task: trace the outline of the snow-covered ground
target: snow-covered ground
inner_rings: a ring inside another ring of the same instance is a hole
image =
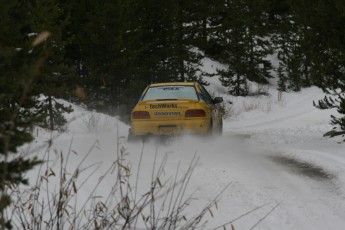
[[[58,172],[62,155],[67,169],[70,173],[80,164],[84,170],[77,183],[80,206],[94,190],[93,197],[107,197],[111,191],[116,175],[109,173],[104,177],[115,161],[120,148],[124,148],[126,153],[126,162],[131,166],[133,181],[139,176],[138,194],[143,194],[150,188],[153,169],[157,171],[161,160],[168,155],[167,162],[160,180],[164,182],[174,177],[177,172],[181,175],[188,170],[191,161],[196,157],[198,161],[186,190],[186,196],[193,195],[193,199],[187,213],[192,216],[225,189],[215,207],[204,217],[207,222],[205,229],[212,229],[233,220],[235,229],[322,229],[342,230],[345,225],[345,144],[338,144],[339,139],[323,138],[323,134],[332,128],[329,124],[330,116],[336,110],[319,110],[313,107],[312,102],[323,97],[322,91],[314,87],[305,89],[297,93],[284,93],[280,102],[274,86],[267,89],[268,96],[246,97],[229,97],[216,78],[212,78],[208,89],[217,95],[224,96],[230,116],[224,120],[224,133],[222,137],[214,138],[179,137],[163,144],[158,141],[127,143],[128,126],[122,123],[116,118],[96,113],[88,112],[74,105],[74,112],[68,115],[69,122],[64,133],[52,133],[39,129],[35,130],[36,142],[26,147],[22,150],[49,159],[49,167]],[[37,173],[45,171],[44,166],[31,171],[28,176],[33,184],[37,179]],[[207,60],[208,69],[222,67],[215,64]],[[51,148],[44,147],[53,136]],[[231,106],[227,101],[233,101]]]

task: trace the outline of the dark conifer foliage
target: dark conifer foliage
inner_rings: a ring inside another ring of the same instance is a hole
[[[318,103],[315,103],[315,101],[313,101],[313,105],[319,109],[323,110],[325,109],[336,108],[337,106],[335,104],[336,101],[329,96],[325,96],[324,99],[318,101]]]
[[[331,116],[331,122],[334,126],[333,130],[324,135],[331,136],[343,135],[345,130],[344,123],[344,113],[343,106],[345,87],[345,34],[345,2],[341,1],[328,1],[324,0],[318,1],[313,1],[303,0],[291,6],[297,23],[306,29],[302,30],[301,43],[302,51],[304,56],[303,69],[308,71],[307,79],[310,83],[321,87],[327,92],[334,95],[331,97],[327,97],[319,102],[316,106],[322,109],[334,107],[338,108],[338,112],[340,116]],[[306,12],[301,9],[306,9]],[[304,71],[304,76],[307,76]]]
[[[278,85],[278,91],[282,92],[286,92],[287,90],[287,77],[281,64],[280,62],[278,69],[277,69]]]
[[[337,117],[333,115],[331,116],[332,120],[331,119],[331,124],[335,126],[333,130],[325,134],[325,136],[332,136],[330,137],[342,135],[345,141],[345,100],[345,94],[342,94],[338,96],[337,103],[338,103],[337,110],[339,114],[341,114],[342,117]]]
[[[38,44],[32,44],[31,30],[30,25],[30,15],[27,14],[28,4],[21,1],[1,1],[0,14],[0,27],[3,31],[0,35],[0,126],[0,229],[7,229],[11,228],[11,223],[4,215],[5,210],[11,202],[11,198],[6,192],[9,186],[20,184],[27,184],[25,173],[41,162],[39,160],[27,158],[17,153],[17,148],[22,145],[29,142],[33,139],[31,132],[32,126],[42,118],[34,113],[34,108],[37,102],[35,97],[30,97],[30,91],[34,85],[40,70],[46,59],[43,51],[38,48]]]
[[[71,23],[67,30],[78,31],[73,42],[79,53],[77,62],[83,64],[87,71],[86,76],[78,79],[79,84],[86,88],[88,95],[87,103],[89,107],[113,114],[118,113],[127,114],[139,96],[139,94],[147,84],[154,82],[175,81],[202,81],[197,75],[200,66],[201,52],[196,52],[194,42],[197,38],[196,33],[197,18],[191,13],[190,1],[179,1],[175,0],[161,1],[155,0],[123,1],[112,1],[108,0],[103,2],[91,1],[84,1],[80,6],[86,13],[75,12],[77,8],[71,7]],[[79,20],[84,23],[79,25]]]
[[[85,1],[81,7],[85,10],[83,14],[73,12],[71,20],[73,21],[73,27],[69,28],[71,34],[77,29],[81,31],[77,34],[75,44],[78,44],[81,55],[80,60],[76,60],[78,64],[83,63],[88,71],[79,76],[77,84],[82,86],[86,89],[88,96],[88,105],[93,109],[105,110],[104,105],[112,105],[117,108],[119,102],[124,99],[123,92],[127,87],[128,71],[130,67],[126,55],[128,51],[126,45],[127,40],[125,36],[128,28],[128,19],[127,14],[130,1]],[[78,24],[81,20],[84,24]]]
[[[17,147],[32,140],[30,129],[35,125],[41,125],[53,130],[64,125],[65,121],[62,114],[71,110],[58,102],[58,97],[77,102],[81,102],[74,94],[74,88],[84,88],[88,96],[81,98],[89,108],[123,116],[127,115],[146,85],[153,82],[180,81],[198,81],[207,85],[207,79],[200,70],[201,61],[205,54],[227,65],[227,69],[218,71],[217,76],[233,95],[249,95],[248,82],[267,84],[273,73],[279,78],[278,91],[297,91],[305,87],[315,85],[334,95],[318,102],[315,106],[323,109],[336,107],[340,116],[332,116],[331,121],[335,128],[327,136],[344,135],[345,125],[344,117],[345,105],[345,1],[314,0],[202,0],[198,1],[186,0],[86,0],[78,1],[56,0],[30,0],[26,1],[14,0],[0,0],[0,142],[0,228],[10,227],[1,214],[11,200],[2,192],[9,183],[25,183],[24,173],[40,161],[16,157]],[[278,54],[279,66],[274,70],[267,56],[273,53]],[[32,45],[32,41],[43,31],[49,32],[39,45]],[[6,159],[13,154],[13,162]]]
[[[90,0],[75,1],[59,0],[46,0],[10,1],[0,0],[0,24],[2,32],[0,36],[0,112],[1,152],[2,156],[16,151],[17,147],[31,140],[30,128],[35,123],[54,130],[65,123],[62,113],[69,112],[70,108],[58,103],[57,97],[77,102],[81,102],[73,94],[75,87],[84,88],[88,98],[82,97],[83,101],[89,108],[123,116],[127,115],[146,85],[153,82],[180,81],[198,81],[207,85],[207,78],[200,70],[201,61],[205,54],[227,65],[227,69],[218,71],[217,76],[232,95],[249,95],[248,83],[253,82],[267,84],[273,73],[279,78],[278,91],[297,91],[312,84],[339,95],[333,98],[327,97],[316,105],[318,108],[337,107],[340,115],[344,114],[345,68],[345,2],[340,0],[329,1],[297,0],[202,0],[198,1],[186,0],[106,0],[102,1]],[[331,133],[331,137],[344,131],[344,117],[333,116],[332,121],[337,131]],[[41,31],[50,31],[50,36],[41,45],[32,47],[31,42]],[[273,53],[278,54],[279,66],[274,70],[267,56]],[[12,178],[5,175],[7,166],[1,165],[2,178]],[[33,165],[36,161],[27,161]],[[19,183],[24,178],[17,178]]]
[[[267,7],[266,2],[252,1],[245,1],[236,0],[232,1],[227,1],[218,5],[220,14],[212,23],[215,28],[215,32],[212,38],[213,42],[222,49],[218,56],[225,63],[229,65],[228,70],[219,71],[220,79],[224,86],[229,87],[229,93],[238,96],[244,96],[249,94],[247,84],[247,80],[255,81],[259,83],[267,83],[267,79],[272,77],[270,71],[272,68],[270,61],[266,60],[267,55],[272,53],[271,44],[267,38],[268,34],[267,22],[268,20],[268,15],[265,11]]]
[[[289,29],[274,36],[274,41],[276,46],[278,50],[278,59],[280,60],[280,64],[281,72],[286,74],[286,85],[287,89],[294,91],[299,91],[302,86],[301,80],[302,72],[301,73],[302,65],[302,52],[299,41],[299,34],[297,34],[295,27],[295,23],[291,21],[286,21],[288,22],[284,22],[284,26]]]
[[[46,63],[41,69],[40,74],[36,80],[34,86],[30,93],[41,97],[38,103],[35,107],[37,114],[42,114],[45,118],[40,125],[51,130],[61,129],[66,122],[62,114],[66,112],[71,112],[71,107],[65,106],[57,101],[56,98],[69,98],[72,92],[71,79],[75,76],[74,71],[65,58],[66,47],[69,41],[63,37],[63,31],[69,22],[60,5],[55,1],[37,0],[28,3],[28,14],[31,15],[29,23],[30,23],[31,33],[36,34],[41,31],[51,31],[50,39],[45,42],[43,47],[43,51],[46,58]]]
[[[324,88],[337,83],[337,79],[343,78],[344,72],[342,70],[344,66],[344,52],[345,46],[344,33],[345,29],[344,22],[344,2],[328,1],[324,0],[318,1],[303,0],[299,1],[288,0],[289,9],[288,13],[283,13],[276,18],[280,19],[279,24],[281,28],[275,35],[275,43],[280,53],[279,57],[288,76],[289,87],[291,90],[298,91],[303,87],[307,87],[311,85],[316,85]]]
[[[324,100],[319,100],[317,104],[313,102],[314,106],[315,106],[320,109],[324,109],[337,108],[337,112],[341,115],[337,116],[331,115],[331,124],[334,126],[332,130],[324,134],[324,136],[334,137],[335,136],[340,136],[340,135],[344,138],[343,140],[345,143],[345,93],[335,93],[338,95],[333,98],[330,96],[325,96]]]
[[[182,81],[197,81],[203,84],[207,84],[207,82],[202,79],[203,74],[200,69],[201,62],[200,62],[203,55],[197,48],[196,43],[205,41],[204,36],[207,36],[205,30],[206,22],[205,15],[200,15],[199,10],[204,10],[205,5],[203,1],[193,1],[189,0],[185,1],[179,0],[173,2],[177,2],[177,13],[175,14],[176,28],[177,29],[176,34],[177,35],[176,39],[178,52],[177,55],[179,71],[179,76],[177,80]],[[200,72],[199,76],[197,76],[197,72]]]

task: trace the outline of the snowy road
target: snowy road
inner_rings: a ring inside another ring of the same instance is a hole
[[[225,187],[230,184],[228,188],[223,194],[218,206],[218,210],[214,210],[215,218],[209,218],[208,228],[215,227],[259,207],[262,207],[234,222],[235,229],[250,229],[255,226],[255,229],[315,229],[315,225],[320,229],[343,229],[345,225],[345,202],[343,177],[338,178],[338,174],[345,171],[344,162],[338,162],[333,169],[321,166],[308,160],[306,155],[313,155],[314,161],[323,161],[333,165],[335,159],[329,159],[328,153],[319,153],[318,158],[314,157],[318,154],[309,149],[294,147],[294,143],[284,144],[278,144],[268,147],[254,135],[246,139],[241,135],[225,135],[218,139],[210,141],[187,138],[174,142],[167,146],[158,146],[160,152],[171,152],[167,172],[173,173],[180,159],[186,169],[195,152],[200,158],[190,183],[190,192],[196,190],[195,197],[199,199],[200,203],[204,203],[214,197]],[[154,151],[155,143],[147,143],[152,147],[151,151]],[[305,159],[301,159],[296,156],[303,153]]]
[[[234,222],[235,229],[290,229],[331,229],[340,230],[345,229],[345,148],[344,144],[337,144],[337,140],[321,137],[324,133],[332,128],[328,123],[330,114],[335,111],[322,111],[315,109],[312,105],[312,101],[320,97],[320,89],[310,88],[301,93],[286,95],[284,100],[280,102],[275,101],[273,96],[264,98],[236,98],[235,105],[254,105],[255,109],[248,111],[243,111],[240,116],[232,118],[224,124],[225,132],[222,137],[214,140],[208,140],[188,138],[177,140],[169,145],[159,147],[161,152],[171,152],[170,167],[174,170],[179,160],[185,163],[185,169],[195,152],[200,158],[198,166],[191,181],[190,190],[197,189],[196,196],[202,200],[210,200],[229,183],[229,187],[223,194],[214,218],[210,218],[208,227],[214,227],[233,219],[259,207],[262,207]]]
[[[150,189],[153,169],[156,172],[165,155],[169,156],[159,181],[170,181],[176,174],[180,176],[187,171],[191,161],[195,156],[198,161],[188,185],[185,197],[192,195],[193,199],[187,214],[191,216],[199,211],[225,188],[216,207],[212,208],[206,215],[207,224],[204,229],[212,229],[232,220],[236,230],[241,229],[283,230],[298,229],[305,230],[324,229],[341,230],[345,229],[345,145],[336,143],[338,139],[329,139],[321,136],[332,127],[328,124],[331,111],[321,111],[313,108],[311,100],[320,97],[320,89],[311,88],[299,93],[286,95],[283,101],[275,102],[274,97],[250,98],[236,98],[235,105],[255,105],[252,110],[245,111],[239,106],[238,115],[224,121],[224,135],[215,139],[188,137],[183,137],[172,140],[167,144],[150,141],[146,143],[127,143],[125,138],[128,133],[128,126],[109,116],[93,114],[77,108],[70,118],[68,132],[59,134],[54,139],[50,155],[51,169],[59,171],[59,153],[71,152],[66,163],[67,171],[71,172],[82,162],[83,173],[79,179],[78,188],[78,199],[86,199],[94,189],[94,196],[104,197],[108,195],[114,183],[114,173],[104,177],[105,172],[110,168],[117,157],[116,151],[124,146],[127,153],[126,161],[130,166],[134,185],[139,168],[138,194],[144,194]],[[36,152],[35,145],[45,143],[50,139],[50,133],[40,130],[37,134],[36,144],[30,147],[30,152]],[[87,127],[90,117],[97,120],[97,127]],[[34,183],[37,177],[37,171],[32,171],[29,176]],[[44,156],[44,148],[38,157]],[[270,105],[263,109],[262,105]],[[103,183],[98,183],[101,177]],[[226,229],[231,229],[228,224]]]

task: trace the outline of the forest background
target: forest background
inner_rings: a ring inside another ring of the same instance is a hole
[[[13,92],[20,92],[19,88],[30,81],[30,96],[46,95],[47,99],[39,102],[42,111],[49,108],[52,121],[54,115],[53,98],[63,98],[73,102],[81,99],[75,96],[75,89],[81,87],[86,93],[82,99],[88,108],[125,117],[136,102],[145,86],[153,82],[180,81],[200,81],[207,85],[207,74],[200,71],[201,60],[205,55],[230,66],[227,70],[220,71],[216,74],[229,89],[229,93],[239,97],[249,95],[248,80],[264,84],[273,76],[279,76],[279,91],[298,91],[303,87],[314,85],[327,89],[336,89],[345,84],[345,3],[340,0],[304,0],[300,1],[294,0],[202,0],[198,1],[184,0],[113,0],[95,1],[35,0],[29,1],[16,0],[12,1],[1,1],[0,69],[2,93]],[[43,31],[48,31],[51,35],[42,46],[32,48],[32,40]],[[29,70],[39,58],[43,63],[34,79],[27,77]],[[266,57],[271,54],[278,54],[279,66],[275,68]],[[52,129],[59,124],[57,117],[56,121],[48,125]]]
[[[341,0],[179,0],[85,0],[77,1],[55,0],[0,0],[0,134],[1,145],[0,180],[0,215],[9,202],[10,198],[3,192],[10,183],[25,183],[21,173],[33,167],[39,160],[18,158],[11,162],[9,155],[16,152],[17,147],[32,140],[30,129],[34,124],[53,130],[61,128],[65,121],[61,113],[72,110],[54,100],[60,98],[83,105],[87,108],[118,116],[128,122],[130,111],[146,85],[155,82],[186,81],[197,81],[207,85],[207,77],[217,77],[233,96],[249,96],[253,94],[248,86],[249,81],[265,85],[271,77],[278,77],[278,91],[298,91],[305,87],[316,85],[332,95],[314,105],[322,109],[337,107],[339,113],[345,114],[345,2]],[[206,56],[225,64],[229,67],[212,75],[200,71],[201,60]],[[331,121],[336,127],[329,135],[345,135],[345,116],[333,117]],[[268,55],[277,55],[278,65],[272,65]],[[0,223],[3,227],[7,222],[0,216]]]

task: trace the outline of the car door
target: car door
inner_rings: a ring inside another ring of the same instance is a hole
[[[208,92],[204,87],[205,86],[199,85],[202,95],[203,98],[206,103],[212,112],[212,115],[213,129],[219,129],[221,124],[221,117],[220,112],[217,106],[214,102],[211,96]]]

